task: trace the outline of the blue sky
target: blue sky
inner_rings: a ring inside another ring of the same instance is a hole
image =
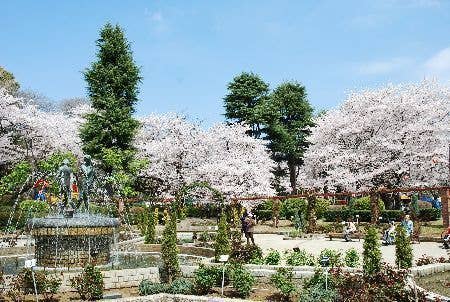
[[[186,115],[192,119],[203,121],[206,126],[223,121],[223,97],[226,93],[226,84],[236,75],[243,71],[252,71],[260,75],[273,88],[285,80],[297,80],[306,86],[311,104],[318,109],[330,108],[339,104],[350,90],[379,86],[388,82],[394,83],[419,81],[426,77],[435,77],[444,82],[450,81],[450,0],[317,1],[156,1],[2,1],[0,24],[0,65],[13,72],[23,88],[35,90],[56,101],[66,98],[85,96],[86,92],[82,72],[95,58],[95,43],[100,29],[107,21],[121,25],[132,45],[134,57],[142,72],[143,82],[140,87],[138,115],[175,111]]]

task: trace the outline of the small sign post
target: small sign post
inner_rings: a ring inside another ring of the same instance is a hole
[[[225,263],[223,264],[222,281],[222,286],[221,291],[222,297],[224,294],[224,284],[225,270],[226,262],[228,261],[229,257],[229,255],[220,255],[219,260],[219,262]]]

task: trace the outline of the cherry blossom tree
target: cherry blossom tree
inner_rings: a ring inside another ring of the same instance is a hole
[[[450,133],[450,87],[440,85],[435,82],[425,81],[417,84],[399,85],[388,85],[380,88],[351,93],[345,101],[338,109],[330,111],[318,118],[309,139],[312,145],[305,154],[305,165],[302,170],[300,186],[326,188],[330,190],[340,189],[349,190],[373,190],[385,187],[391,188],[407,186],[425,186],[442,185],[448,183],[448,153]]]
[[[63,112],[55,111],[46,112],[41,110],[30,100],[25,99],[12,96],[5,89],[0,89],[0,151],[3,164],[12,164],[22,160],[28,160],[32,162],[44,158],[53,153],[59,151],[65,152],[69,151],[81,157],[80,141],[78,134],[78,129],[83,119],[82,115],[89,110],[89,106],[84,104],[74,108],[71,114],[64,114]]]
[[[173,196],[183,185],[198,181],[206,181],[230,197],[257,194],[273,194],[274,192],[270,187],[271,175],[270,170],[275,164],[270,158],[269,154],[263,143],[259,140],[249,137],[245,133],[249,129],[241,125],[228,126],[224,125],[217,125],[206,131],[201,129],[199,125],[191,123],[185,119],[173,114],[166,115],[151,115],[141,119],[142,127],[136,138],[136,145],[139,151],[139,156],[147,158],[151,162],[143,174],[159,179],[167,185],[166,192],[167,196]]]

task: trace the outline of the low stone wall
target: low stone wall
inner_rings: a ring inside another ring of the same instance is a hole
[[[448,271],[450,271],[450,263],[434,263],[436,264],[431,264],[420,266],[418,266],[411,268],[411,274],[416,277],[421,277],[431,275],[437,273]]]
[[[177,247],[179,248],[180,254],[185,254],[205,257],[210,258],[210,257],[214,257],[214,249],[207,248],[201,247],[188,246],[178,245]],[[139,251],[144,252],[161,252],[161,244],[137,244],[136,246]]]

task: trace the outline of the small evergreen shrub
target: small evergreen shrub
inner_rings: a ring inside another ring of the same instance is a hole
[[[365,197],[356,198],[352,198],[349,203],[349,207],[353,210],[369,210],[370,212],[371,208],[370,198],[369,196],[365,196]],[[380,211],[384,211],[385,210],[385,206],[383,201],[380,199],[378,199],[378,204]]]
[[[235,263],[251,263],[255,264],[259,263],[263,263],[263,256],[261,248],[256,245],[251,244],[249,245],[238,245],[234,247],[230,255],[230,260],[228,261]]]
[[[89,301],[102,299],[104,287],[103,276],[99,269],[91,264],[87,264],[81,274],[70,279],[71,285],[77,292],[82,300],[89,300]]]
[[[194,287],[197,294],[202,295],[207,294],[213,287],[217,285],[221,282],[222,274],[222,270],[217,267],[209,267],[201,264],[199,268],[194,272],[195,279],[194,280]]]
[[[424,221],[435,221],[440,219],[441,215],[441,211],[440,209],[432,208],[422,208],[418,210],[420,211],[419,212],[418,216],[419,220]]]
[[[156,236],[156,232],[157,216],[155,218],[155,212],[154,212],[152,207],[149,207],[145,212],[145,216],[144,237],[144,243],[148,244],[152,244],[155,243]]]
[[[316,261],[315,257],[311,254],[308,253],[304,250],[299,250],[301,251],[296,251],[288,252],[285,254],[286,264],[292,266],[314,266],[316,262]]]
[[[230,273],[230,280],[234,289],[240,297],[247,298],[250,294],[252,287],[255,282],[255,277],[251,273],[251,272],[238,263],[232,269]]]
[[[345,256],[344,261],[346,266],[349,267],[356,267],[359,265],[360,257],[358,252],[355,248],[351,248],[345,252]]]
[[[295,198],[290,198],[285,200],[282,204],[280,213],[280,217],[291,220],[295,215],[297,213],[306,213],[307,205],[307,203],[305,199]]]
[[[264,259],[264,263],[268,265],[279,265],[281,259],[281,255],[280,254],[277,250],[271,249],[270,249],[268,254],[267,255]]]
[[[293,282],[293,273],[292,268],[288,268],[280,267],[282,268],[278,268],[277,273],[273,274],[270,279],[272,284],[275,286],[286,299],[289,299],[292,294],[296,292],[296,287],[294,283]]]
[[[298,301],[305,302],[333,302],[337,301],[338,295],[335,289],[325,289],[321,286],[317,285],[315,285],[308,288],[301,292],[300,296]]]
[[[378,240],[378,233],[376,228],[372,226],[368,230],[366,235],[364,239],[363,250],[364,248],[363,255],[363,270],[366,275],[372,275],[379,272],[381,269],[381,255],[380,244]]]
[[[175,280],[174,280],[170,286],[167,290],[167,293],[174,294],[179,294],[188,295],[192,294],[193,290],[194,287],[192,282],[186,279],[180,278]]]
[[[164,276],[166,277],[169,284],[178,277],[180,273],[180,269],[178,255],[179,251],[177,245],[176,224],[176,220],[175,213],[170,213],[167,218],[165,227],[163,232],[161,248],[161,254],[163,262],[163,266]]]
[[[227,221],[227,215],[223,212],[220,218],[218,228],[218,232],[216,237],[214,246],[215,250],[215,261],[218,262],[221,255],[229,255],[231,251],[230,243],[229,232],[228,233],[229,227]]]
[[[169,287],[167,284],[155,283],[147,279],[143,279],[140,283],[138,287],[138,291],[140,296],[152,295],[161,293],[165,293],[169,291]]]
[[[398,225],[396,229],[395,247],[396,259],[396,264],[399,268],[404,269],[408,269],[412,267],[413,257],[410,237],[406,235],[406,231],[402,225]]]
[[[325,248],[327,249],[322,250],[321,252],[318,260],[320,261],[323,257],[328,257],[330,262],[331,263],[329,263],[331,267],[341,266],[342,264],[342,255],[341,251]]]

